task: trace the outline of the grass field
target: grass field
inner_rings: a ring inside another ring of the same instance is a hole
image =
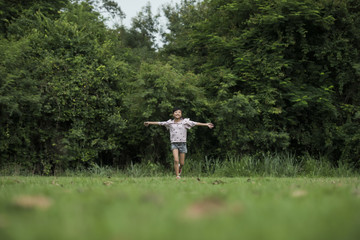
[[[133,178],[69,177],[0,177],[0,240],[15,239],[45,239],[176,239],[272,239],[276,240],[287,239],[360,239],[360,178],[191,178],[176,180],[172,177]]]

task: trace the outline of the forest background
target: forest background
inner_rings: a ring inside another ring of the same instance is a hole
[[[168,20],[166,32],[160,28],[159,16],[152,13],[149,4],[134,18],[131,28],[119,25],[109,29],[100,12],[105,11],[120,18],[124,16],[120,6],[109,0],[82,1],[66,0],[47,1],[43,0],[0,0],[0,170],[18,167],[36,174],[57,174],[69,169],[85,169],[92,166],[106,166],[121,168],[138,163],[166,166],[171,160],[168,131],[161,127],[144,128],[143,121],[162,121],[170,119],[173,107],[182,107],[184,116],[196,121],[214,123],[215,129],[195,128],[188,133],[189,155],[193,162],[201,162],[205,158],[223,162],[231,156],[236,159],[251,155],[251,160],[261,164],[269,154],[292,155],[292,160],[303,164],[305,158],[337,167],[346,165],[357,171],[360,159],[360,53],[360,2],[356,0],[270,0],[223,0],[183,1],[179,4],[163,6],[163,13]],[[155,40],[156,34],[162,34],[163,45],[158,47]]]

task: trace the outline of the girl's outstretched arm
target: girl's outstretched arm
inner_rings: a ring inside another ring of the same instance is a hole
[[[214,126],[214,124],[210,123],[202,123],[196,122],[196,126],[206,126],[210,128],[211,130]]]
[[[159,125],[159,122],[154,122],[146,121],[148,122],[144,122],[145,127],[146,126],[153,125]]]

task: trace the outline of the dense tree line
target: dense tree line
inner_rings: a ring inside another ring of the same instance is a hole
[[[16,163],[40,173],[88,165],[93,163],[120,166],[139,161],[154,161],[166,163],[169,152],[168,132],[162,128],[144,128],[142,123],[147,120],[157,121],[170,119],[173,106],[182,107],[185,116],[197,121],[215,123],[213,132],[196,127],[189,132],[190,151],[194,159],[200,156],[221,157],[228,154],[238,155],[271,152],[289,152],[324,156],[335,165],[343,161],[357,166],[360,153],[360,53],[360,3],[355,0],[290,1],[276,0],[226,0],[182,1],[181,4],[164,6],[163,11],[168,21],[168,31],[163,32],[164,47],[156,48],[155,35],[160,32],[158,16],[152,14],[150,6],[146,6],[133,21],[131,29],[120,25],[113,29],[107,27],[98,9],[103,8],[123,18],[121,8],[112,1],[39,1],[13,1],[9,4],[4,0],[0,2],[0,151],[1,165]]]

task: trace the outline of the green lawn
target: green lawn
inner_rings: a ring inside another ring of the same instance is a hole
[[[272,239],[276,240],[307,239],[360,239],[360,178],[354,178],[188,178],[177,180],[173,177],[135,178],[65,177],[0,177],[0,239],[32,239],[36,240],[71,239],[186,239]]]

